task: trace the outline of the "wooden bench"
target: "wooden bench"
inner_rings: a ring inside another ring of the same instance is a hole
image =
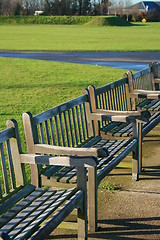
[[[158,85],[158,80],[157,76],[155,77],[152,70],[153,68],[149,66],[147,69],[138,72],[133,75],[130,71],[128,74],[124,74],[122,79],[118,80],[114,82],[103,86],[99,88],[95,89],[94,86],[89,86],[88,88],[91,107],[91,111],[94,113],[108,114],[108,116],[113,118],[114,114],[118,122],[109,121],[101,121],[101,122],[94,120],[94,124],[96,132],[96,134],[100,134],[102,137],[106,137],[110,139],[124,139],[133,136],[133,129],[132,124],[126,122],[118,121],[117,114],[124,114],[124,115],[140,113],[139,110],[144,109],[148,109],[151,113],[151,106],[155,105],[155,104],[159,105],[159,100],[153,101],[153,99],[146,99],[141,94],[142,99],[134,100],[139,96],[135,94],[135,96],[133,99],[133,94],[134,88],[141,87],[148,89],[154,86],[153,82],[156,82]],[[160,115],[159,111],[155,113],[148,115],[148,121],[142,124],[142,132],[139,136],[139,171],[141,171],[142,167],[142,158],[141,160],[142,152],[142,140],[146,134],[150,132],[153,128],[159,124],[160,120]],[[134,109],[136,112],[131,113]],[[155,73],[159,71],[154,70]],[[156,110],[156,108],[153,109]]]
[[[88,219],[89,229],[95,231],[97,227],[97,188],[102,179],[113,169],[127,156],[133,151],[133,164],[132,173],[133,179],[137,180],[139,175],[138,168],[139,160],[138,149],[139,129],[142,123],[136,121],[137,116],[124,117],[125,121],[132,122],[134,129],[133,133],[133,138],[129,138],[117,140],[111,140],[106,137],[104,139],[99,135],[95,134],[92,119],[93,115],[90,111],[90,107],[88,94],[85,90],[84,95],[53,108],[34,116],[29,112],[23,114],[23,121],[27,145],[29,153],[36,153],[57,155],[80,156],[85,156],[89,154],[98,158],[98,167],[88,169],[88,210],[89,214]],[[38,169],[35,165],[31,167],[32,177],[32,182],[37,185],[49,185],[59,187],[69,187],[77,182],[77,172],[75,168],[63,168],[60,166],[54,166],[48,169],[44,166]],[[98,153],[93,152],[93,149],[97,149]],[[108,151],[110,156],[107,156],[106,148]],[[140,119],[144,117],[139,116]]]
[[[160,67],[160,63],[154,63],[149,65],[149,67],[143,70],[136,73],[132,74],[132,72],[128,72],[126,75],[127,79],[128,77],[129,91],[132,105],[132,109],[146,109],[150,111],[151,113],[155,112],[159,112],[160,106],[160,100],[159,102],[160,96],[159,86],[160,82],[160,74],[158,79],[158,70]]]
[[[7,122],[8,128],[0,132],[0,150],[1,152],[0,163],[0,239],[8,240],[11,239],[46,239],[50,234],[74,209],[78,209],[78,239],[87,239],[87,231],[86,186],[86,167],[93,168],[96,166],[96,158],[90,157],[84,158],[66,157],[68,156],[58,157],[59,156],[53,157],[31,154],[22,154],[17,124],[15,120],[11,120]],[[77,188],[67,189],[69,190],[55,190],[47,188],[37,188],[31,184],[26,184],[24,165],[25,163],[35,165],[44,163],[46,165],[55,165],[71,167],[77,167]]]

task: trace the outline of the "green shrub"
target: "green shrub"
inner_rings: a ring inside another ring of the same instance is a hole
[[[121,17],[117,17],[93,16],[8,16],[0,16],[0,24],[50,24],[73,25],[84,25],[84,24],[100,26],[127,26],[132,24],[130,23],[129,23],[123,19],[119,18]]]

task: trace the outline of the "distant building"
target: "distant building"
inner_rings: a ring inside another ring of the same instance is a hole
[[[147,12],[151,10],[156,10],[160,11],[160,2],[147,1],[144,1],[140,2],[131,6],[132,9],[137,9],[138,13],[144,12],[148,13]]]
[[[43,11],[35,11],[34,15],[36,16],[40,16],[39,15],[43,14]]]

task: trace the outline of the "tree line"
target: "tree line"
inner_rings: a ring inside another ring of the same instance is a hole
[[[0,0],[0,15],[10,16],[19,15],[34,15],[35,11],[43,11],[44,16],[45,15],[97,15],[107,15],[108,13],[108,9],[110,5],[110,1],[108,0]]]

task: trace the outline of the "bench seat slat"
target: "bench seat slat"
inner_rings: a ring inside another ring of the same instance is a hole
[[[36,186],[34,186],[30,184],[30,185],[25,186],[25,187],[15,194],[13,195],[3,203],[0,206],[0,214],[4,213],[6,211],[15,204],[23,198],[30,194],[33,190],[34,192],[35,187]]]
[[[154,100],[152,101],[148,104],[146,106],[147,109],[149,109],[153,107],[158,103],[159,103],[159,100]]]
[[[62,176],[64,177],[60,179],[60,182],[65,183],[70,183],[68,182],[72,183],[71,182],[73,183],[73,180],[75,184],[77,181],[77,177],[75,180],[73,179],[77,174],[77,170],[78,169],[74,168],[64,176]]]
[[[113,136],[117,133],[123,128],[127,126],[128,123],[122,123],[120,124],[113,129],[108,132],[111,133]]]
[[[53,166],[48,169],[44,171],[43,175],[48,178],[48,179],[62,168],[62,166]]]
[[[109,132],[113,129],[121,124],[120,122],[113,122],[109,123],[104,127],[102,129],[103,132],[107,134]]]
[[[158,111],[160,107],[160,101],[156,102],[158,103],[154,103],[154,105],[148,107],[149,112],[150,111],[154,111],[157,110]]]
[[[110,149],[109,147],[108,150],[110,153],[108,157],[103,158],[100,160],[98,166],[97,164],[97,169],[101,169],[103,166],[105,164],[111,160],[115,155],[116,154],[128,145],[130,144],[131,140],[132,139],[127,139],[125,140],[120,140],[115,143],[114,146],[113,145]]]
[[[69,172],[70,172],[72,168],[66,167],[63,168],[57,172],[57,173],[52,176],[52,180],[56,179],[54,180],[57,181],[59,182],[62,177],[63,179],[63,175],[64,176]]]
[[[136,148],[137,142],[137,140],[135,139],[128,144],[127,145],[122,151],[121,153],[116,156],[110,161],[101,169],[99,171],[97,174],[98,182],[99,182],[117,166],[122,160],[123,159],[127,156],[129,155],[129,153],[133,151],[133,148]]]
[[[42,193],[43,192],[38,189],[36,189],[36,190],[32,192],[20,202],[19,202],[12,208],[4,214],[1,216],[0,221],[0,228],[12,219],[21,211],[32,203],[32,201],[33,201],[37,198],[42,194]]]
[[[38,197],[39,198],[37,198],[32,202],[17,215],[3,227],[2,226],[1,231],[5,231],[7,233],[11,231],[13,229],[19,224],[27,218],[32,212],[36,211],[38,207],[42,205],[46,200],[47,199],[50,197],[48,196],[54,193],[47,191],[47,193],[45,189],[39,189],[39,193],[40,193]]]
[[[27,218],[11,232],[9,234],[10,237],[17,239],[24,239],[30,235],[35,229],[39,228],[40,224],[44,221],[67,200],[71,198],[75,193],[75,189],[69,189],[68,191],[62,190],[57,191],[56,194],[55,194],[48,199],[47,200],[43,206],[41,206]]]
[[[38,226],[42,221],[38,223],[37,221],[39,216],[41,216],[41,214],[44,218],[44,212],[48,210],[49,207],[57,201],[58,202],[61,197],[65,192],[65,190],[56,191],[52,191],[50,190],[46,192],[45,192],[44,196],[41,197],[37,199],[39,201],[39,205],[37,209],[36,207],[36,212],[35,210],[30,212],[29,215],[27,212],[27,215],[24,219],[23,217],[23,213],[22,216],[23,220],[18,222],[20,223],[16,225],[14,229],[13,229],[9,232],[9,236],[12,238],[18,238],[17,235],[21,234],[21,232],[26,231],[26,228],[31,228],[31,226],[34,227],[34,224],[32,223],[36,222]]]
[[[83,145],[82,148],[88,148],[92,146],[94,146],[95,143],[96,145],[97,141],[98,143],[101,138],[101,136],[97,136],[92,138],[88,141],[88,142]]]
[[[80,207],[81,203],[82,205],[83,197],[83,192],[79,190],[79,191],[75,193],[75,195],[70,198],[56,213],[54,213],[52,217],[47,220],[45,224],[36,231],[29,239],[39,240],[40,239],[45,239],[45,234],[46,230],[49,235],[62,221],[63,220],[77,207]],[[32,229],[31,228],[27,228],[25,232],[20,235],[18,239],[23,239],[27,237],[27,235],[31,233]],[[40,219],[36,220],[39,221],[39,220]],[[45,228],[45,231],[44,230]]]
[[[145,100],[138,104],[137,105],[138,108],[142,109],[146,107],[151,103],[153,103],[151,102],[156,100],[145,99]]]

